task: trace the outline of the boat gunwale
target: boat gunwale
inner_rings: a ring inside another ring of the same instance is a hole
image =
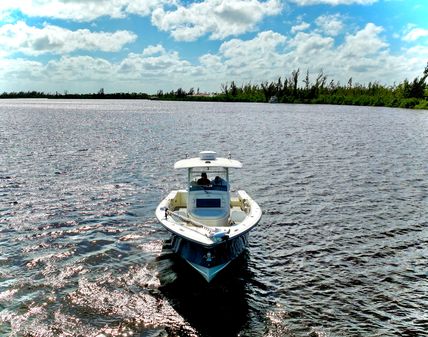
[[[189,227],[176,221],[171,221],[164,217],[163,214],[168,207],[169,203],[173,201],[179,192],[184,193],[188,192],[185,190],[172,190],[160,203],[156,209],[156,215],[159,221],[165,229],[182,238],[201,245],[208,248],[214,247],[225,241],[217,241],[204,234],[198,230]],[[242,203],[246,201],[250,203],[250,210],[243,221],[237,224],[229,226],[213,226],[213,228],[227,228],[231,229],[234,228],[236,233],[231,231],[228,235],[228,240],[232,240],[245,234],[254,228],[260,221],[262,217],[262,211],[258,204],[243,190],[238,190],[238,198]],[[205,240],[199,240],[183,233],[179,230],[173,227],[177,227],[196,234]],[[256,218],[246,224],[244,222],[248,219],[254,218],[252,217],[256,216]],[[171,224],[169,227],[167,223]],[[237,228],[235,227],[241,227],[241,229]]]

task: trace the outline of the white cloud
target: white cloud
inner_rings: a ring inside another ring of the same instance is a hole
[[[178,52],[174,51],[169,52],[159,45],[157,46],[151,46],[145,49],[142,54],[131,53],[123,60],[119,64],[117,69],[119,76],[125,79],[131,78],[136,79],[159,79],[163,78],[173,82],[175,77],[178,79],[184,75],[182,74],[188,75],[194,73],[195,67],[189,62],[180,58]]]
[[[379,0],[289,0],[292,2],[302,6],[313,5],[324,4],[336,6],[339,5],[349,5],[354,4],[367,5],[372,4],[378,1]]]
[[[291,42],[290,40],[289,46],[293,48],[297,56],[303,56],[316,55],[323,51],[332,49],[334,43],[334,39],[330,37],[324,37],[317,33],[311,33],[299,32]]]
[[[412,28],[411,30],[406,33],[403,37],[403,40],[406,41],[415,41],[423,37],[427,37],[428,35],[428,29],[416,28]]]
[[[153,46],[153,45],[146,47],[143,52],[142,55],[147,56],[147,55],[164,54],[166,53],[166,51],[164,47],[161,45],[160,44]]]
[[[102,58],[95,58],[88,56],[78,56],[72,57],[68,56],[64,56],[57,60],[52,60],[48,62],[44,70],[45,74],[48,75],[51,80],[56,81],[60,81],[64,79],[68,81],[103,81],[114,76],[116,71],[114,65],[108,61]]]
[[[245,41],[238,39],[233,39],[222,44],[219,50],[219,54],[223,61],[223,67],[218,67],[218,70],[223,69],[223,73],[217,72],[210,75],[210,69],[207,69],[207,73],[214,79],[223,77],[225,81],[236,80],[249,81],[268,78],[274,73],[278,73],[283,65],[281,58],[282,58],[280,50],[283,50],[286,41],[286,37],[278,33],[271,31],[258,33],[254,39]]]
[[[321,34],[316,28],[312,31],[298,32],[290,38],[273,31],[260,32],[254,38],[245,40],[236,38],[222,43],[218,50],[201,56],[195,63],[185,59],[176,51],[170,50],[159,44],[146,47],[141,53],[130,53],[122,59],[113,62],[105,59],[86,56],[64,56],[46,63],[23,60],[0,59],[0,84],[4,90],[41,90],[54,92],[64,90],[83,92],[97,92],[101,86],[107,91],[145,91],[153,94],[157,89],[170,90],[181,88],[199,87],[203,90],[218,91],[221,84],[234,80],[238,84],[250,82],[256,84],[266,81],[276,80],[279,76],[288,77],[292,70],[300,68],[303,74],[308,68],[312,76],[322,69],[329,79],[346,83],[351,76],[355,83],[365,83],[377,81],[387,84],[397,83],[406,78],[411,79],[420,75],[428,57],[428,48],[424,46],[415,46],[402,52],[400,56],[393,55],[382,36],[383,28],[370,23],[352,34],[347,34],[342,42],[335,41],[332,37]]]
[[[128,0],[129,4],[126,7],[126,12],[143,16],[149,16],[154,10],[158,8],[162,8],[165,5],[177,5],[178,1],[174,0],[137,0],[131,1],[133,0]]]
[[[310,28],[310,24],[306,22],[302,22],[292,27],[291,30],[292,33],[295,33],[299,31],[303,31],[308,29]]]
[[[346,83],[349,77],[353,77],[354,82],[365,83],[378,81],[387,84],[401,81],[405,78],[412,78],[419,75],[422,67],[426,64],[426,57],[428,48],[409,49],[406,55],[400,56],[393,55],[389,50],[389,46],[381,37],[383,28],[370,23],[353,34],[348,34],[342,43],[338,44],[332,37],[323,35],[316,29],[311,32],[299,32],[293,37],[288,39],[283,35],[272,32],[261,33],[253,39],[247,41],[236,39],[223,43],[217,55],[207,54],[205,58],[201,58],[201,64],[216,68],[211,75],[207,67],[208,77],[224,82],[230,81],[259,83],[265,80],[274,80],[279,76],[289,76],[292,70],[301,69],[303,73],[307,68],[313,75],[322,69],[329,79]]]
[[[56,26],[45,24],[43,28],[29,26],[24,22],[21,21],[14,24],[7,24],[0,27],[0,49],[7,53],[19,52],[30,55],[38,55],[48,53],[60,54],[67,53],[77,50],[98,50],[108,52],[115,52],[120,50],[124,45],[135,41],[137,37],[134,33],[127,31],[117,31],[112,33],[102,32],[92,32],[87,29],[82,29],[73,31]]]
[[[113,18],[123,18],[128,14],[134,14],[146,16],[151,14],[154,9],[167,5],[175,4],[176,0],[84,0],[21,0],[17,1],[0,1],[0,17],[9,15],[11,11],[17,10],[21,11],[24,15],[31,17],[44,17],[61,19],[79,21],[92,21],[100,17],[105,16]]]
[[[24,15],[30,17],[41,17],[84,22],[93,21],[100,17],[107,16],[113,18],[123,18],[130,14],[134,14],[142,16],[151,16],[152,24],[159,29],[170,33],[176,40],[191,41],[207,34],[213,39],[222,39],[228,36],[236,35],[255,30],[257,25],[266,17],[279,14],[282,8],[281,0],[209,0],[187,3],[177,0],[48,0],[22,0],[14,2],[0,2],[0,18],[8,18],[13,11],[19,11]]]
[[[114,0],[110,1],[104,0],[90,0],[86,1],[74,0],[20,0],[22,1],[9,2],[0,7],[0,11],[6,11],[19,10],[25,15],[31,17],[45,17],[63,19],[68,19],[78,21],[90,21],[102,16],[109,16],[115,18],[124,17],[124,7],[128,2],[121,0]]]
[[[428,46],[426,45],[423,46],[421,45],[407,49],[405,53],[406,56],[412,59],[418,57],[428,60]]]
[[[343,45],[339,47],[339,50],[343,56],[351,59],[360,57],[365,56],[371,56],[376,55],[382,50],[388,47],[388,45],[379,35],[383,30],[383,28],[372,23],[368,23],[364,28],[353,35],[349,34],[345,37],[345,41]]]
[[[342,19],[342,17],[338,14],[334,14],[336,15],[327,15],[319,16],[315,21],[316,23],[319,27],[320,32],[324,33],[331,36],[336,36],[343,32],[342,31],[344,26]]]
[[[205,67],[212,70],[217,69],[223,68],[223,65],[221,57],[218,55],[209,54],[205,54],[199,58],[199,62]]]
[[[186,41],[192,41],[206,34],[210,34],[210,39],[222,39],[228,36],[240,34],[253,30],[258,23],[266,16],[279,14],[282,8],[279,0],[270,0],[266,1],[252,0],[205,0],[207,1],[193,3],[188,6],[179,6],[174,10],[166,11],[162,8],[156,9],[152,15],[152,23],[161,30],[170,32],[173,37],[177,40]]]
[[[220,52],[223,56],[232,58],[233,57],[239,58],[245,56],[246,58],[253,57],[258,57],[256,58],[264,57],[270,53],[274,53],[278,47],[286,41],[286,38],[282,35],[278,33],[271,31],[266,31],[258,34],[254,39],[250,40],[244,41],[240,39],[233,39],[229,41],[224,42],[220,47]]]
[[[18,84],[23,80],[28,81],[35,82],[39,81],[44,84],[47,79],[44,72],[44,65],[39,62],[22,59],[14,59],[0,58],[0,81],[2,80],[6,83],[14,83],[15,79],[19,81]]]
[[[141,91],[152,92],[158,89],[171,90],[181,87],[185,88],[196,87],[195,83],[204,71],[203,67],[199,65],[193,65],[189,61],[182,59],[177,51],[168,51],[161,45],[147,47],[142,53],[129,53],[124,59],[114,62],[101,58],[86,56],[65,56],[51,60],[46,63],[19,59],[0,58],[0,85],[5,91],[39,90],[51,92],[68,90],[70,92],[97,92],[101,86],[108,91]]]
[[[271,31],[260,32],[255,38],[245,41],[238,39],[233,39],[222,44],[219,49],[219,54],[223,61],[223,74],[218,72],[211,74],[212,79],[219,78],[223,75],[224,81],[236,80],[240,79],[243,81],[252,81],[269,78],[273,75],[283,71],[284,67],[282,52],[284,48],[287,38],[281,34]],[[207,69],[208,74],[211,69]]]
[[[97,92],[100,87],[105,87],[108,81],[114,80],[116,72],[116,66],[105,59],[86,56],[78,56],[76,57],[64,56],[58,59],[50,61],[46,64],[36,61],[31,61],[20,59],[0,59],[0,85],[7,91],[30,91],[34,90],[54,93],[56,91],[62,92],[66,90],[70,92]]]

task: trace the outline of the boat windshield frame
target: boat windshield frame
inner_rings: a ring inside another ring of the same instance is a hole
[[[188,168],[187,190],[211,189],[216,190],[223,190],[228,191],[230,182],[229,179],[229,169],[226,167],[215,166],[217,167],[196,167]],[[201,177],[202,171],[208,174],[208,179],[212,182],[208,185],[201,185],[197,184],[197,180]],[[214,177],[220,177],[220,181],[216,183]]]

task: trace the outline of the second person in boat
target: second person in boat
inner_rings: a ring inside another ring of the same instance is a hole
[[[210,181],[207,177],[207,176],[206,172],[202,172],[201,174],[201,178],[198,179],[197,184],[200,185],[209,186],[211,182]]]

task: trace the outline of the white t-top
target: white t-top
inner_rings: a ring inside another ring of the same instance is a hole
[[[237,168],[242,168],[242,163],[236,160],[225,158],[217,158],[215,152],[211,151],[200,151],[200,157],[185,159],[179,161],[175,163],[174,167],[175,169],[186,168],[191,168],[212,167]]]

